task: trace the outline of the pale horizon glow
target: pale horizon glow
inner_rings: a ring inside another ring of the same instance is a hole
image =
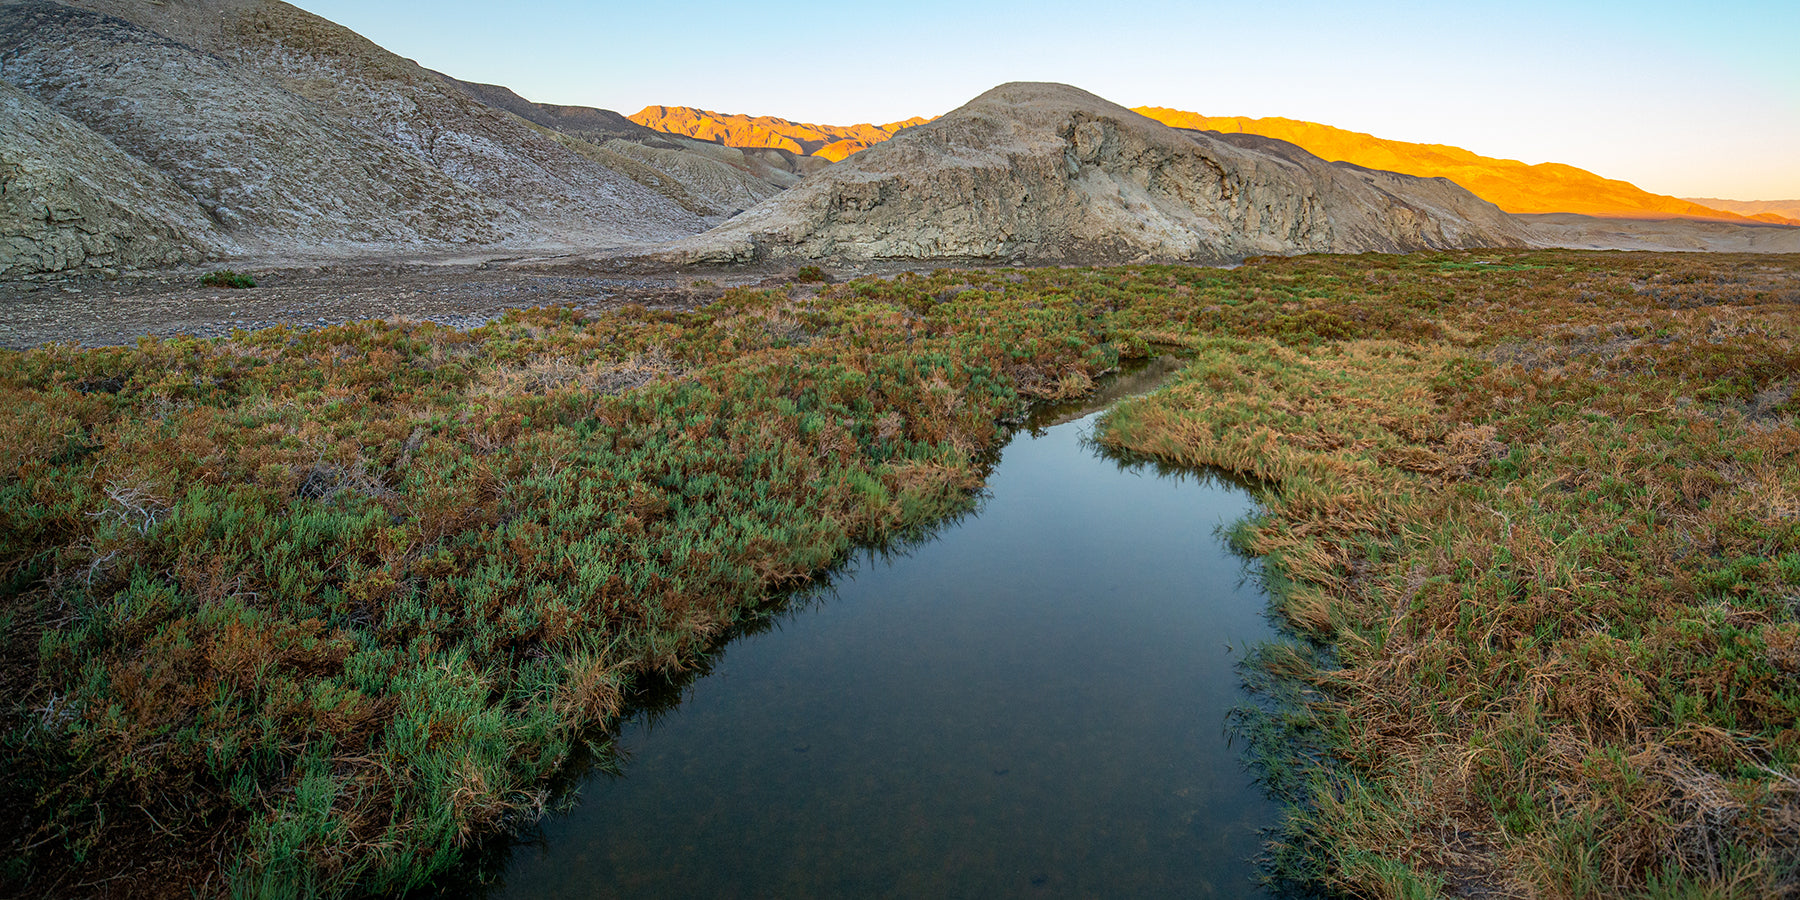
[[[1074,85],[1125,106],[1163,106],[1214,116],[1287,117],[1405,141],[1454,145],[1489,157],[1570,164],[1660,194],[1745,200],[1800,199],[1800,3],[1784,0],[1720,4],[1525,0],[1442,5],[1402,2],[1351,5],[1302,0],[1278,6],[1141,0],[1105,8],[1075,2],[877,2],[775,6],[690,0],[637,4],[531,0],[503,5],[473,0],[301,0],[296,5],[352,29],[395,53],[460,79],[504,85],[533,101],[610,109],[629,115],[649,105],[676,105],[826,124],[882,123],[946,113],[995,85],[1011,81],[1056,81]]]

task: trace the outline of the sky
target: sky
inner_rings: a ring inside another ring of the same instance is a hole
[[[834,3],[662,2],[572,2],[568,0],[298,0],[296,5],[357,31],[392,51],[463,80],[503,84],[534,101],[609,108],[629,115],[648,105],[680,105],[830,124],[880,123],[947,112],[1000,82],[1066,82],[1127,106],[1163,106],[1211,115],[1285,116],[1407,141],[1448,144],[1493,157],[1571,164],[1663,194],[1752,200],[1800,198],[1800,0],[1715,3],[1589,0],[1437,3],[1234,2],[891,0]]]

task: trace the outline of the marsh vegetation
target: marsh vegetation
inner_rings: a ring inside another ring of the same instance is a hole
[[[704,659],[694,680],[657,691],[617,729],[614,751],[567,797],[568,812],[547,817],[474,876],[446,887],[444,895],[539,898],[636,897],[724,897],[750,893],[787,898],[1132,896],[1239,897],[1254,894],[1261,833],[1280,813],[1242,765],[1241,747],[1223,727],[1231,708],[1246,701],[1234,669],[1244,650],[1274,637],[1263,592],[1218,533],[1252,508],[1243,487],[1208,475],[1121,461],[1088,442],[1092,415],[1050,425],[1041,410],[1000,451],[977,508],[938,527],[927,539],[865,550],[787,603],[769,627],[735,637]]]
[[[124,877],[148,891],[296,895],[398,892],[452,866],[475,841],[536,814],[551,774],[613,717],[638,678],[690,666],[715,638],[862,541],[921,527],[967,505],[986,452],[1030,399],[1080,396],[1099,374],[1159,343],[1186,346],[1196,359],[1174,387],[1122,406],[1101,426],[1105,442],[1180,464],[1218,466],[1265,482],[1262,512],[1233,532],[1240,547],[1265,559],[1279,614],[1311,642],[1262,654],[1264,669],[1293,703],[1241,723],[1257,737],[1271,785],[1295,804],[1273,871],[1354,894],[1775,895],[1794,892],[1800,845],[1800,463],[1799,402],[1800,259],[1521,252],[1259,259],[1233,271],[1180,267],[951,271],[797,289],[734,290],[697,312],[530,310],[469,332],[400,320],[83,350],[56,345],[0,356],[0,612],[4,622],[6,884],[35,893],[86,894]]]

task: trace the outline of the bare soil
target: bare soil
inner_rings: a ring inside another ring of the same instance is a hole
[[[202,287],[199,279],[209,268],[176,269],[114,277],[48,277],[0,282],[0,348],[23,349],[53,342],[92,346],[131,344],[143,335],[213,337],[278,325],[311,328],[358,320],[402,318],[471,329],[494,320],[509,309],[553,305],[599,310],[637,304],[652,308],[689,309],[714,299],[728,286],[789,283],[793,271],[771,268],[707,271],[658,269],[617,261],[565,256],[482,257],[465,254],[455,257],[393,257],[280,267],[233,267],[257,279],[254,289]]]
[[[815,293],[819,284],[795,284],[800,264],[819,266],[834,282],[872,275],[993,266],[993,261],[968,259],[774,262],[725,266],[677,266],[627,250],[532,247],[350,258],[241,258],[199,266],[107,275],[38,274],[15,280],[0,279],[0,349],[24,349],[58,341],[86,347],[134,344],[140,336],[222,337],[237,329],[253,330],[280,325],[311,329],[351,321],[398,318],[471,329],[495,320],[509,309],[564,305],[593,312],[636,304],[653,309],[694,309],[720,297],[728,287],[789,287],[801,294]],[[258,286],[246,289],[208,288],[199,282],[205,273],[223,268],[254,276]]]

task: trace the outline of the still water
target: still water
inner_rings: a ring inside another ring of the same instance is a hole
[[[1254,786],[1225,730],[1227,709],[1246,702],[1234,665],[1248,645],[1274,637],[1261,590],[1216,531],[1251,510],[1243,489],[1199,474],[1170,474],[1114,461],[1087,442],[1094,414],[1070,421],[1021,431],[1003,451],[979,510],[904,551],[865,553],[782,615],[773,628],[735,639],[711,660],[708,673],[682,686],[679,704],[629,720],[619,733],[622,775],[593,774],[580,788],[577,808],[544,821],[513,850],[494,896],[524,898],[679,897],[1237,897],[1257,895],[1252,858],[1278,811]]]

